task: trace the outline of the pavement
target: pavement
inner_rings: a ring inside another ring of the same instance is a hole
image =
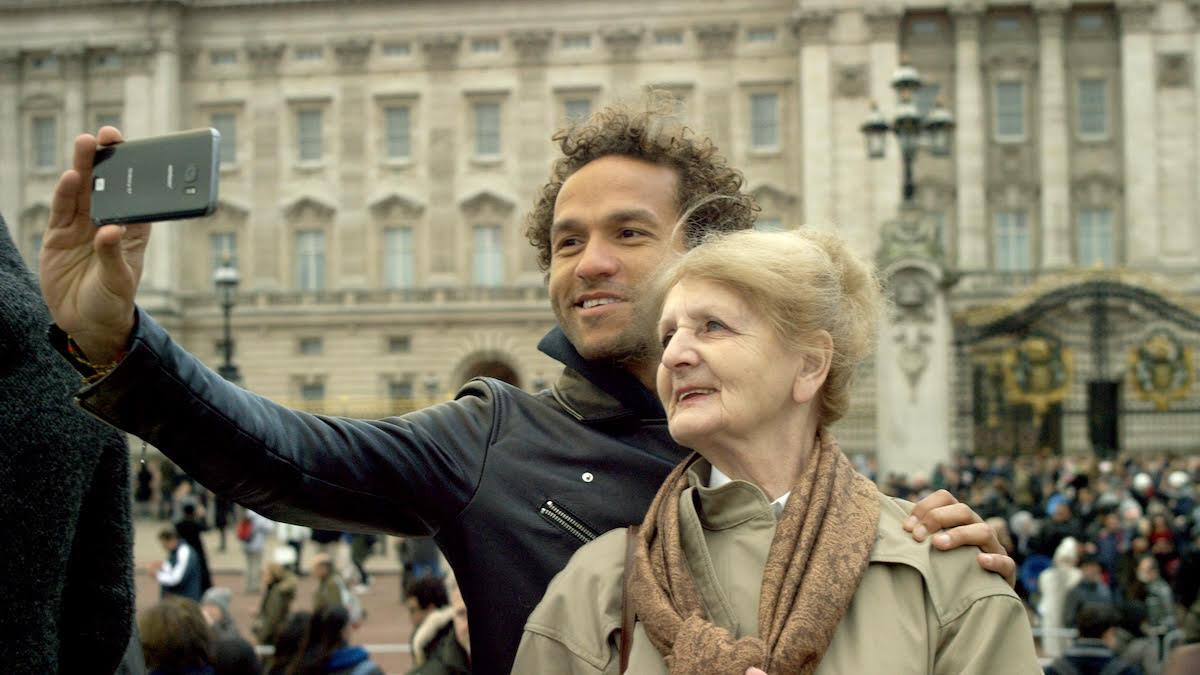
[[[368,590],[359,596],[368,617],[354,633],[352,641],[367,647],[373,658],[389,675],[406,673],[411,665],[408,642],[412,631],[412,625],[402,601],[400,566],[395,556],[394,539],[387,538],[383,547],[377,547],[376,551],[387,554],[369,557],[366,567],[373,580]],[[244,637],[253,642],[250,628],[261,601],[261,595],[245,593],[245,559],[232,526],[226,530],[226,550],[220,550],[220,535],[214,529],[204,533],[203,538],[215,586],[226,586],[234,591],[231,612]],[[136,518],[135,523],[134,555],[137,607],[139,611],[156,603],[160,597],[157,581],[148,573],[149,564],[163,560],[165,554],[157,539],[158,532],[167,522],[146,518]],[[292,611],[311,610],[316,583],[310,575],[301,579],[298,593],[292,607]],[[342,542],[332,554],[344,566],[349,566],[349,547]],[[314,543],[307,542],[302,552],[301,564],[306,566],[318,549]],[[269,560],[273,549],[278,544],[273,538],[268,541],[263,560]]]

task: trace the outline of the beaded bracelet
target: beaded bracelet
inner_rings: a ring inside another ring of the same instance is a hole
[[[74,361],[92,371],[92,374],[85,377],[85,381],[88,385],[102,379],[115,369],[124,358],[127,353],[123,350],[118,351],[116,359],[106,364],[96,364],[89,361],[83,351],[75,341],[68,334],[67,339],[67,349],[68,353]]]

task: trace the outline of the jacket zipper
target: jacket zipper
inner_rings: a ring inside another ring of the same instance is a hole
[[[591,528],[557,504],[552,500],[548,500],[538,509],[541,515],[581,541],[584,545],[597,538],[598,534]]]

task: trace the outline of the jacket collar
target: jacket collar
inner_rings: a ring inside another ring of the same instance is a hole
[[[553,387],[553,394],[560,404],[581,421],[590,422],[610,421],[621,418],[634,417],[644,420],[664,420],[665,413],[659,400],[635,377],[625,369],[609,363],[588,360],[581,356],[559,327],[555,325],[538,344],[538,349],[567,367]]]

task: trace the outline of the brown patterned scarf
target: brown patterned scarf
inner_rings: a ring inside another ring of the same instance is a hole
[[[687,469],[699,456],[694,455],[672,471],[657,494],[641,526],[630,585],[632,604],[652,643],[664,657],[671,675],[707,673],[742,675],[751,665],[771,673],[811,673],[816,669],[865,572],[874,542],[880,510],[877,488],[855,471],[829,432],[824,429],[780,517],[765,566],[758,615],[759,635],[737,639],[726,629],[711,623],[707,618],[682,548],[678,505],[683,491],[688,488]]]

